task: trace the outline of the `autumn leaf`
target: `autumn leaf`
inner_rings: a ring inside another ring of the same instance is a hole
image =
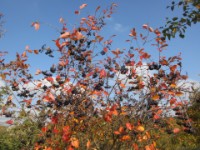
[[[12,125],[14,122],[13,120],[8,120],[7,119],[6,124]]]
[[[80,32],[76,32],[76,36],[77,40],[83,39],[84,37],[82,33]]]
[[[77,138],[73,137],[71,139],[71,145],[76,148],[79,148],[79,140]]]
[[[100,8],[100,6],[98,6],[95,11],[96,13]]]
[[[131,140],[131,137],[129,135],[125,135],[123,136],[122,136],[121,140],[124,141]]]
[[[38,54],[40,52],[38,50],[34,50],[34,54]]]
[[[147,24],[143,24],[143,26],[141,26],[145,29],[148,29],[148,25]]]
[[[25,58],[27,57],[26,52],[25,50],[22,54],[22,57]]]
[[[134,27],[131,31],[131,34],[130,32],[129,36],[134,37],[138,34],[136,32]]]
[[[103,69],[100,71],[100,73],[99,77],[101,78],[105,78],[107,75],[106,71]]]
[[[138,125],[137,130],[143,132],[145,130],[143,126],[139,126]]]
[[[89,149],[91,145],[91,143],[89,139],[86,144],[87,149]]]
[[[173,134],[174,133],[176,134],[180,132],[180,129],[178,128],[174,128],[173,130]]]
[[[132,146],[134,149],[135,150],[139,150],[138,146],[135,142]]]
[[[176,101],[178,99],[174,98],[171,98],[170,101],[170,105],[173,105]]]
[[[80,14],[80,13],[77,9],[74,13],[77,15]]]
[[[61,38],[65,39],[70,37],[70,32],[64,32],[64,33],[60,35],[60,39]]]
[[[64,23],[64,19],[61,17],[59,20],[60,23]]]
[[[130,124],[132,123],[127,122],[126,124],[126,128],[130,130],[133,130],[133,125]]]
[[[78,8],[82,9],[86,7],[87,5],[88,4],[83,4]]]
[[[173,72],[176,70],[177,66],[178,65],[174,65],[170,67],[170,71]]]
[[[160,98],[160,96],[156,94],[157,95],[152,96],[152,100],[159,100]]]
[[[38,22],[33,22],[31,26],[35,28],[35,30],[39,30],[40,26],[40,23]]]
[[[176,92],[175,95],[178,96],[182,96],[183,94],[183,93],[179,91],[180,92]]]

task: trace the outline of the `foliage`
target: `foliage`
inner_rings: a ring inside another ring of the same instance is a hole
[[[4,54],[2,53],[0,62],[1,70],[0,76],[7,84],[11,91],[6,98],[4,111],[12,107],[13,111],[18,111],[12,119],[6,122],[11,125],[15,125],[12,130],[17,136],[14,140],[24,139],[24,143],[16,142],[19,148],[31,149],[34,142],[34,149],[58,149],[66,149],[70,150],[77,149],[134,149],[157,150],[156,142],[158,138],[155,133],[168,132],[176,134],[183,130],[173,123],[174,119],[170,117],[170,112],[174,111],[179,113],[177,117],[191,123],[184,109],[188,103],[180,98],[186,90],[178,84],[187,79],[187,76],[181,74],[181,55],[173,56],[168,58],[162,55],[163,50],[167,48],[167,43],[161,36],[161,32],[147,25],[143,25],[144,33],[139,34],[135,28],[131,29],[130,33],[126,40],[127,48],[113,48],[112,43],[116,35],[107,38],[101,35],[103,28],[106,24],[105,19],[110,17],[114,11],[117,5],[113,3],[108,9],[101,11],[100,6],[96,8],[94,15],[90,15],[81,19],[80,24],[70,30],[62,17],[59,22],[63,25],[61,35],[54,40],[56,48],[51,48],[44,44],[40,49],[31,50],[28,46],[22,54],[17,53],[15,60],[8,62],[3,58]],[[30,66],[27,59],[33,55],[44,57],[43,53],[52,60],[56,60],[58,64],[53,64],[43,70],[37,69],[35,75],[30,74]],[[154,48],[159,55],[157,60],[152,59],[151,52],[147,52],[144,46],[148,44]],[[79,9],[75,11],[75,15],[79,15],[88,4],[82,4]],[[32,25],[38,31],[40,27],[40,22],[33,22]]]
[[[14,126],[8,127],[1,127],[0,130],[0,149],[3,150],[9,150],[18,149],[29,150],[34,148],[34,143],[37,141],[39,132],[38,124],[34,122],[29,119],[27,119],[23,121],[23,123]]]
[[[179,34],[179,37],[184,38],[185,36],[185,30],[193,24],[195,24],[199,22],[200,20],[200,1],[198,0],[181,0],[179,1],[172,1],[171,6],[166,7],[169,8],[170,8],[173,12],[176,7],[181,7],[183,11],[181,16],[180,17],[176,16],[171,19],[167,18],[167,21],[165,26],[162,31],[163,35],[169,39],[170,41],[170,38],[174,38],[176,34]]]

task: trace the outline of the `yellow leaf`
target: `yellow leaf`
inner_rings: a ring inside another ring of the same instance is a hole
[[[137,130],[143,132],[145,130],[143,126],[139,126],[138,125]]]

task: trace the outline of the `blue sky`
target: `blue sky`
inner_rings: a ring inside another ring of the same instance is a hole
[[[44,44],[54,47],[54,42],[52,41],[59,37],[59,33],[56,29],[61,29],[61,25],[58,18],[62,17],[67,20],[67,24],[70,28],[79,21],[80,18],[93,13],[97,6],[101,5],[102,8],[106,8],[114,1],[118,6],[111,19],[107,19],[107,25],[104,30],[104,34],[108,36],[113,34],[117,34],[113,47],[113,48],[122,48],[125,46],[124,42],[128,37],[131,28],[135,27],[137,30],[141,31],[142,25],[147,23],[154,28],[164,25],[165,21],[165,17],[179,15],[181,10],[177,10],[173,13],[165,7],[170,4],[170,0],[137,0],[131,1],[117,0],[113,1],[107,0],[60,0],[18,0],[12,1],[4,0],[0,0],[0,10],[4,15],[4,22],[5,20],[4,28],[6,31],[5,35],[0,41],[0,51],[9,51],[8,59],[12,59],[17,52],[23,52],[26,45],[29,45],[31,49],[39,49]],[[187,29],[186,38],[184,39],[177,38],[170,41],[168,49],[164,53],[165,55],[170,56],[176,55],[180,52],[182,53],[183,63],[183,73],[188,72],[189,78],[193,80],[200,81],[200,66],[200,56],[199,43],[200,23]],[[37,68],[45,68],[45,66],[52,63],[52,61],[43,57],[38,57],[34,56],[29,59],[34,72]],[[81,4],[86,3],[89,5],[81,12],[80,16],[74,15],[74,10],[77,10]],[[38,21],[41,23],[41,27],[39,31],[35,31],[31,26],[32,21]],[[154,58],[158,57],[156,52],[155,52]],[[153,50],[151,47],[145,47],[148,49]]]

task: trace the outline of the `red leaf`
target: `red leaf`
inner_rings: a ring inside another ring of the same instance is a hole
[[[106,71],[103,69],[100,71],[100,73],[99,77],[101,78],[105,78],[107,75]]]
[[[80,13],[77,9],[74,13],[78,15],[79,13],[80,15]]]
[[[7,124],[12,125],[13,124],[13,120],[7,120],[6,122]]]

